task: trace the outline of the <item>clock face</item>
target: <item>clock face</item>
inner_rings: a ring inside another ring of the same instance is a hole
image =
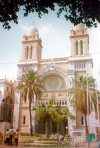
[[[42,84],[45,88],[47,91],[53,91],[62,90],[66,89],[66,84],[63,78],[59,76],[55,75],[51,75],[46,77],[45,77],[42,82]]]

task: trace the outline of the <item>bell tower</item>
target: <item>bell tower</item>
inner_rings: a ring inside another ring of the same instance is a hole
[[[42,46],[42,42],[40,38],[39,39],[39,34],[37,29],[35,27],[33,23],[33,26],[29,28],[28,35],[24,35],[23,37],[22,44],[22,52],[21,61],[25,61],[23,62],[28,61],[39,61],[37,60],[41,59]]]
[[[39,67],[39,60],[41,59],[42,49],[42,42],[40,38],[39,39],[39,35],[38,31],[34,25],[33,23],[33,26],[29,28],[28,34],[23,36],[22,43],[22,50],[21,61],[20,59],[17,65],[18,67],[18,77],[20,77],[24,74],[28,72],[26,71],[33,69],[34,71],[38,71]],[[29,130],[28,126],[30,121],[29,118],[29,102],[27,98],[26,96],[26,98],[22,98],[20,94],[20,92],[16,92],[15,97],[15,101],[17,98],[18,102],[17,100],[18,103],[15,102],[14,105],[14,116],[15,120],[13,124],[16,130],[18,128],[19,122],[21,126],[22,125],[24,126],[20,127],[20,130],[25,129],[26,126],[26,131],[30,131]],[[27,126],[23,125],[23,122],[22,121],[24,121],[24,124],[27,124]],[[20,106],[22,106],[21,108],[20,110]],[[36,97],[35,95],[34,98]],[[18,81],[17,82],[18,84]],[[21,120],[20,119],[21,117]]]
[[[70,35],[71,49],[71,55],[69,59],[69,71],[70,69],[74,71],[75,73],[76,78],[77,78],[82,75],[86,76],[88,73],[88,76],[91,76],[92,75],[93,61],[91,57],[91,54],[89,54],[89,39],[88,28],[83,24],[81,23],[73,27],[70,31]]]
[[[89,54],[89,36],[87,30],[87,29],[84,24],[79,24],[75,26],[71,29],[70,34],[71,48],[71,56],[84,56]]]

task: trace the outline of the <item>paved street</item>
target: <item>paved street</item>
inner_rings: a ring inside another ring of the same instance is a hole
[[[90,143],[90,148],[98,148],[98,144],[97,142],[96,139],[93,140],[93,142]],[[80,146],[80,148],[87,148],[88,147],[88,144],[86,143],[83,146]],[[2,146],[2,145],[0,145],[0,148],[12,148],[11,146]],[[33,147],[23,147],[23,146],[18,146],[18,148],[33,148]],[[12,146],[14,147],[17,148],[16,146]],[[79,148],[79,147],[75,147],[75,148]],[[60,147],[57,147],[57,148],[60,148]],[[38,148],[37,146],[36,148]],[[49,146],[48,148],[50,148]],[[35,148],[35,147],[34,147]]]
[[[97,143],[96,139],[94,139],[93,142],[90,143],[90,148],[98,148],[98,141]],[[79,148],[87,148],[88,147],[88,143],[85,143],[84,145]]]

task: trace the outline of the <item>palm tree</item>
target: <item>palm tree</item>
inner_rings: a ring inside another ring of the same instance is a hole
[[[36,118],[37,120],[44,119],[45,119],[46,136],[47,137],[49,137],[49,119],[51,116],[51,118],[55,123],[59,123],[63,121],[68,119],[68,116],[74,119],[74,117],[71,113],[70,114],[68,109],[62,109],[61,106],[57,105],[58,106],[54,106],[54,104],[55,100],[53,99],[52,99],[48,102],[47,106],[46,104],[42,102],[42,103],[37,105],[37,106],[32,109],[34,111],[35,109],[36,113]]]
[[[85,119],[85,124],[86,130],[86,134],[88,134],[87,119],[87,93],[88,95],[89,107],[91,103],[94,107],[96,111],[97,102],[96,97],[96,92],[94,87],[95,81],[95,79],[91,77],[85,77],[81,76],[78,80],[73,80],[74,82],[74,86],[68,91],[70,102],[73,104],[77,111],[80,111],[83,115],[84,113]],[[88,93],[87,90],[87,86],[88,88]]]
[[[38,72],[36,72],[33,70],[29,70],[28,72],[24,74],[20,77],[18,79],[18,84],[16,88],[17,91],[20,91],[22,98],[26,97],[27,96],[29,100],[29,106],[30,120],[30,127],[31,137],[32,135],[32,120],[31,111],[31,107],[32,99],[34,99],[34,94],[37,96],[41,96],[42,94],[42,90],[44,89],[42,85],[39,83],[41,82],[40,78],[37,73]]]
[[[59,104],[57,107],[56,105],[56,110],[59,114],[59,116],[56,116],[54,119],[54,121],[57,125],[57,133],[59,133],[59,127],[60,123],[69,119],[75,120],[75,116],[73,115],[71,114],[73,113],[70,113],[68,108],[60,106]]]

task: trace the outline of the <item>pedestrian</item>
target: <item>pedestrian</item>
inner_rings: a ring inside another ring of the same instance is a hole
[[[100,133],[97,133],[96,137],[97,136],[98,148],[100,148]]]
[[[61,133],[59,136],[59,141],[63,141],[64,137]]]
[[[9,129],[7,129],[5,137],[5,144],[9,145],[9,140],[10,136],[9,133]]]
[[[9,130],[9,143],[11,147],[12,145],[12,140],[14,132],[13,128],[12,126]]]
[[[15,144],[17,148],[18,144],[19,132],[17,128],[14,135],[15,140]]]
[[[59,140],[59,134],[57,132],[55,135],[55,139],[58,140]]]

